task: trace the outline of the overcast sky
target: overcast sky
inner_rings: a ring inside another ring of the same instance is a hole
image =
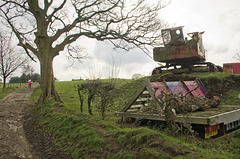
[[[231,63],[236,61],[233,57],[237,52],[240,53],[240,8],[239,10],[240,0],[172,0],[172,2],[165,8],[161,10],[160,14],[161,18],[168,22],[172,26],[184,26],[183,30],[185,35],[190,32],[205,31],[203,35],[203,40],[204,46],[207,51],[207,61],[211,62],[217,65],[222,65],[224,63]],[[78,41],[81,46],[84,46],[87,52],[92,57],[84,61],[81,64],[77,62],[71,67],[71,62],[67,61],[65,52],[61,52],[59,56],[54,59],[54,71],[55,77],[61,81],[67,81],[80,78],[106,78],[112,75],[112,70],[117,71],[119,78],[131,78],[133,74],[138,73],[144,75],[150,75],[153,69],[159,65],[138,49],[128,52],[118,50],[114,50],[112,45],[106,42],[96,42],[92,40],[82,39]],[[34,64],[35,71],[39,73],[39,64]],[[118,69],[113,68],[113,62],[117,67]]]

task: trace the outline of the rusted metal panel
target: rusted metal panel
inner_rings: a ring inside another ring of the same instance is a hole
[[[154,60],[160,62],[165,62],[169,63],[189,61],[197,61],[195,62],[203,61],[204,57],[200,54],[198,52],[198,43],[196,42],[191,42],[185,45],[174,46],[158,47],[154,48],[153,52],[154,54]]]
[[[151,87],[152,85],[154,92],[155,90],[155,96],[158,97],[161,93],[162,89],[165,93],[167,93],[169,89],[173,95],[180,93],[181,93],[184,95],[185,95],[191,91],[191,94],[196,97],[200,97],[203,98],[207,95],[207,91],[206,90],[202,84],[199,78],[194,81],[182,81],[170,82],[166,82],[166,84],[165,84],[162,82],[151,82]]]
[[[168,91],[168,90],[164,83],[160,82],[151,82],[151,85],[155,92],[155,96],[158,97],[161,93],[161,91],[164,91],[166,94]]]
[[[205,52],[203,46],[202,40],[202,36],[203,32],[198,32],[188,33],[188,34],[191,39],[189,40],[186,38],[184,39],[182,28],[183,27],[175,27],[177,28],[164,29],[162,30],[162,34],[164,45],[164,47],[158,47],[154,48],[153,52],[154,56],[154,60],[160,62],[171,64],[181,63],[183,64],[187,62],[192,63],[200,62],[204,62],[205,60]]]

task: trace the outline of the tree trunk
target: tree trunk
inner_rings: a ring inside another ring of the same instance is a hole
[[[39,58],[41,69],[41,82],[40,80],[41,94],[39,100],[40,103],[44,102],[52,98],[59,102],[63,102],[63,101],[57,91],[55,85],[55,83],[53,71],[53,58],[52,58],[47,50],[44,50],[44,51]]]
[[[90,115],[93,115],[91,108],[91,103],[93,99],[94,95],[88,95],[88,111]]]
[[[7,88],[6,87],[6,77],[3,77],[3,89]]]
[[[84,99],[82,95],[81,94],[80,89],[78,89],[78,92],[80,104],[80,108],[81,114],[83,111],[83,103]]]

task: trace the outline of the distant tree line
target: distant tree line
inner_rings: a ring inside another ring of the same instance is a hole
[[[27,83],[29,79],[30,81],[30,78],[32,82],[40,82],[40,76],[41,78],[40,74],[36,73],[32,74],[27,74],[23,73],[20,77],[12,77],[9,82],[10,83]]]

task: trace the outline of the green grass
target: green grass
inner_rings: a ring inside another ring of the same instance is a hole
[[[65,103],[58,103],[52,100],[49,101],[41,105],[36,105],[30,110],[34,117],[52,137],[57,146],[61,147],[75,158],[124,158],[128,159],[133,158],[193,158],[240,158],[240,136],[230,137],[215,141],[198,139],[194,144],[186,142],[184,139],[171,137],[161,131],[144,127],[126,127],[123,125],[117,123],[120,119],[112,114],[122,109],[126,104],[137,89],[143,82],[144,78],[137,80],[116,80],[116,88],[112,93],[116,94],[115,97],[114,102],[109,106],[110,108],[107,113],[108,118],[106,120],[102,120],[96,109],[93,109],[94,116],[88,115],[86,102],[84,105],[84,112],[80,114],[80,106],[76,86],[86,81],[57,82],[56,85],[58,90]],[[227,102],[238,100],[238,96],[239,90],[235,90],[227,95],[229,97],[233,96],[233,98],[228,100]],[[32,98],[37,98],[41,92],[39,86],[33,93]],[[226,75],[216,74],[218,79],[226,78]],[[99,101],[94,101],[96,105]],[[105,82],[109,82],[108,80],[104,80]]]
[[[20,89],[18,88],[28,85],[25,83],[13,83],[9,84],[6,84],[6,86],[4,90],[3,88],[3,84],[0,84],[0,99],[4,98],[5,96],[14,91],[17,89]]]
[[[232,74],[221,72],[213,72],[211,73],[196,73],[188,74],[186,75],[194,77],[207,78],[215,78],[220,79],[228,77],[231,75],[235,75],[236,77],[236,74]],[[238,76],[240,76],[239,74]]]
[[[95,153],[99,150],[104,143],[102,138],[98,137],[98,136],[94,128],[87,123],[92,120],[90,116],[83,115],[79,116],[77,114],[73,114],[59,109],[59,105],[53,101],[49,101],[43,105],[37,105],[30,111],[35,112],[35,118],[40,122],[43,127],[48,133],[52,135],[53,139],[57,146],[66,145],[64,150],[72,154],[74,158],[78,158],[81,156],[87,155],[86,152],[88,153],[88,149]]]
[[[186,142],[182,139],[168,136],[158,131],[143,127],[137,128],[125,128],[109,121],[104,121],[96,117],[83,114],[77,114],[61,109],[58,104],[53,101],[51,101],[42,105],[35,106],[31,112],[35,112],[35,118],[43,125],[43,129],[47,131],[52,137],[57,146],[64,147],[64,150],[73,155],[73,158],[129,158],[238,158],[240,146],[239,143],[240,137],[230,137],[223,140],[214,142],[210,141],[203,141],[199,140],[197,144],[191,144]]]
[[[227,92],[226,96],[222,99],[221,104],[230,105],[239,105],[240,103],[240,88],[236,88],[235,90],[231,90]]]

